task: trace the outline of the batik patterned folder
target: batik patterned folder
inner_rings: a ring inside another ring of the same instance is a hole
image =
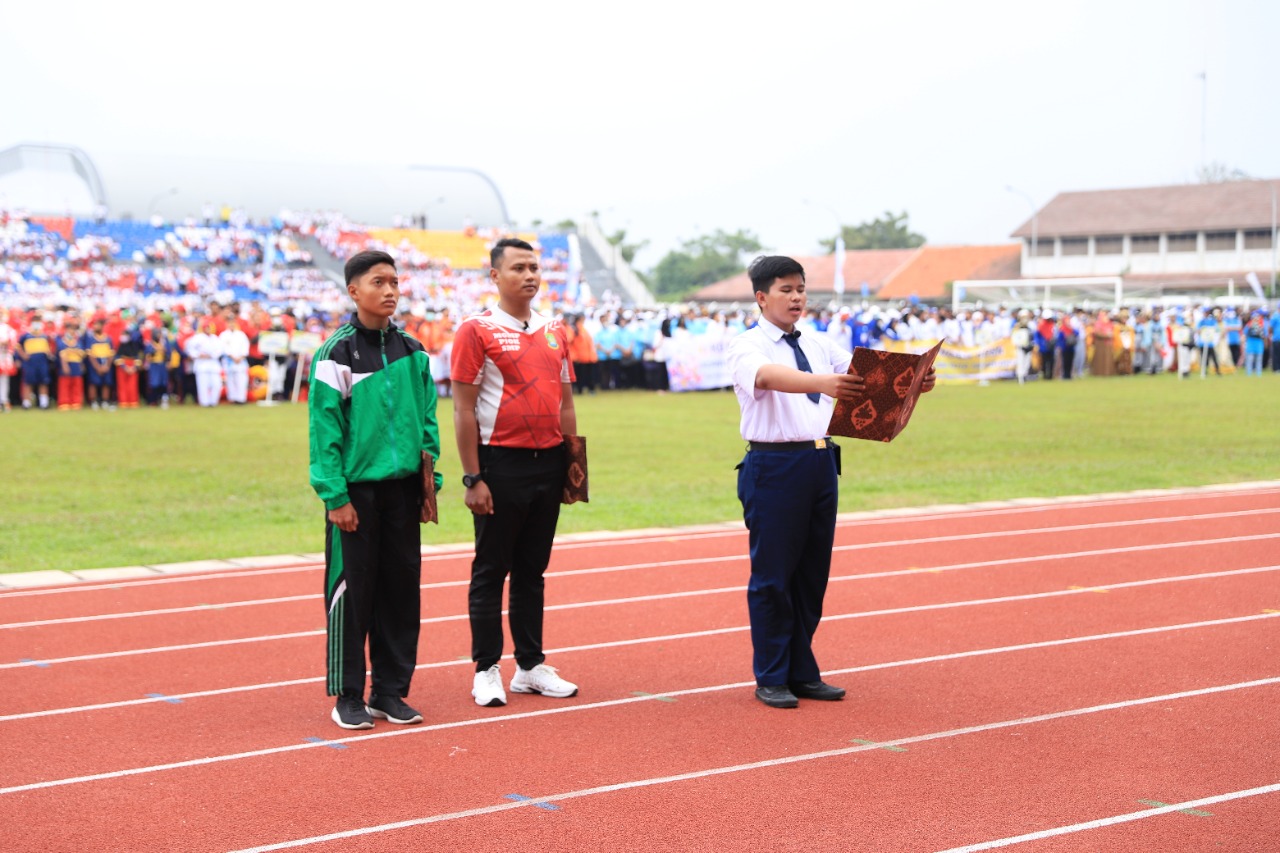
[[[422,506],[420,512],[420,523],[438,523],[438,513],[437,496],[435,487],[433,459],[429,453],[422,451],[422,474],[421,478],[422,498]]]
[[[941,342],[923,354],[899,353],[856,347],[848,371],[863,376],[867,388],[862,396],[852,401],[837,400],[828,430],[831,435],[886,442],[892,441],[906,427],[920,396],[923,379],[933,365],[941,346]]]
[[[589,502],[588,483],[586,437],[566,434],[565,438],[566,458],[566,474],[562,497],[562,504],[572,504],[578,502]]]

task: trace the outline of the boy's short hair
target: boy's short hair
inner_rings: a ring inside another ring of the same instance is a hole
[[[767,292],[777,278],[799,275],[804,282],[805,278],[803,266],[795,260],[786,256],[761,256],[753,260],[747,271],[752,284],[753,293]]]
[[[503,255],[506,248],[510,247],[528,251],[534,251],[533,246],[524,240],[516,238],[504,238],[495,243],[490,252],[490,266],[495,269],[498,268]]]
[[[394,258],[386,252],[377,250],[366,250],[353,255],[346,263],[344,268],[345,280],[348,285],[355,279],[366,273],[375,266],[385,263],[395,268]]]

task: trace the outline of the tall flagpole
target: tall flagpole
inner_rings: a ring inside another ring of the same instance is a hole
[[[1272,271],[1270,293],[1272,299],[1276,297],[1278,262],[1280,255],[1280,244],[1278,244],[1280,233],[1277,228],[1277,181],[1271,181],[1272,209]]]

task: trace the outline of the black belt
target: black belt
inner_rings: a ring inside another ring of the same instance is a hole
[[[748,442],[749,450],[756,451],[785,451],[789,452],[822,450],[826,450],[836,447],[831,439],[827,437],[808,441],[782,442],[758,442],[754,441]]]

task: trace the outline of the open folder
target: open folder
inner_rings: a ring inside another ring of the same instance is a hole
[[[922,354],[899,353],[856,347],[848,372],[864,377],[866,390],[862,396],[853,401],[837,400],[828,431],[830,435],[886,442],[893,440],[906,427],[920,395],[923,379],[932,367],[941,347],[941,342]]]

